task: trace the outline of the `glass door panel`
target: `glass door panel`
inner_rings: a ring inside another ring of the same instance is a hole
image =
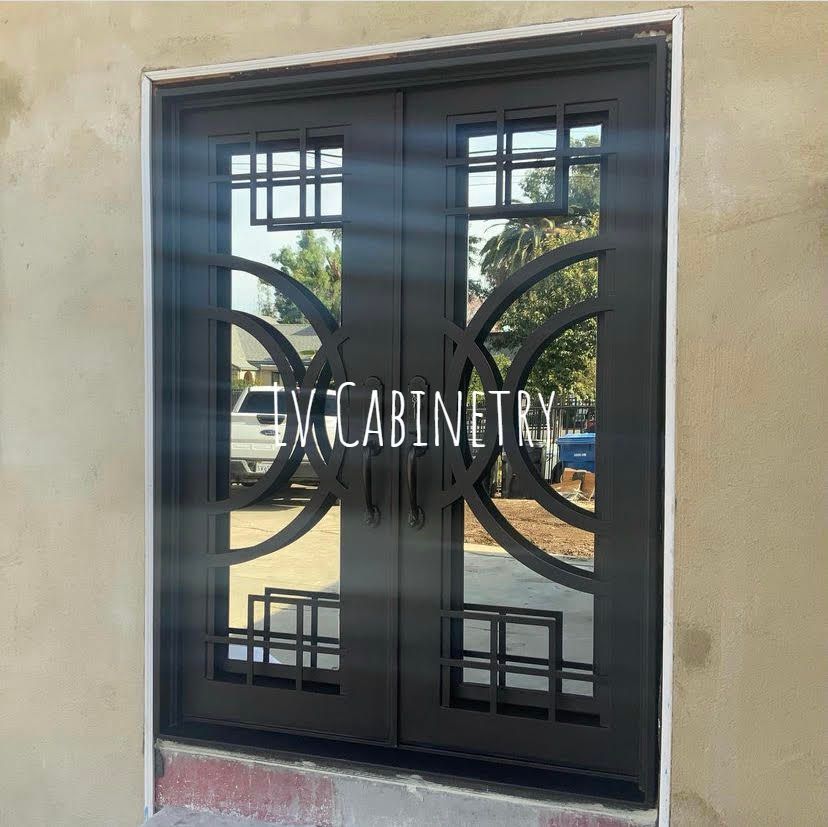
[[[648,507],[658,420],[649,401],[658,349],[651,320],[659,313],[646,250],[655,193],[641,182],[642,134],[654,135],[646,103],[647,71],[622,77],[566,75],[484,83],[410,93],[406,110],[405,238],[403,262],[403,376],[452,401],[460,391],[461,437],[455,444],[437,419],[427,448],[412,456],[418,516],[401,535],[401,742],[527,763],[592,767],[630,777],[638,773],[643,721],[640,700],[647,676],[641,648],[649,621],[640,586],[652,576],[659,527]]]
[[[183,573],[188,585],[183,715],[228,724],[387,740],[391,725],[389,556],[393,523],[387,452],[344,447],[364,428],[371,390],[390,386],[393,286],[386,277],[393,266],[393,245],[385,217],[393,213],[393,97],[384,94],[193,113],[187,120],[187,281],[188,314],[183,332],[184,357],[193,372],[186,393],[192,461],[184,467],[191,500],[184,531]],[[373,519],[364,519],[369,500]]]

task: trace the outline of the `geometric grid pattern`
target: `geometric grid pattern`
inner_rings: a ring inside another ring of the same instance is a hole
[[[316,229],[340,227],[342,222],[343,136],[329,129],[300,129],[271,133],[260,133],[250,139],[250,159],[232,177],[234,188],[250,188],[250,224],[266,226],[268,230],[299,229]]]
[[[549,720],[555,720],[557,696],[561,693],[563,680],[595,683],[591,664],[564,660],[562,656],[563,638],[563,613],[559,611],[533,610],[496,605],[465,603],[463,610],[441,610],[442,633],[441,672],[441,705],[448,707],[459,699],[475,701],[490,714],[520,713],[521,708],[545,709]],[[509,652],[508,633],[513,626],[532,627],[546,630],[546,648],[543,656]],[[485,648],[468,648],[465,644],[467,637],[465,625],[469,621],[488,627],[487,644]],[[509,675],[535,678],[534,685],[545,689],[511,687],[508,679]],[[489,685],[480,685],[479,681],[468,682],[471,673],[487,673]]]
[[[501,109],[491,113],[491,121],[481,122],[481,115],[452,117],[450,121],[456,130],[457,139],[445,161],[446,166],[457,170],[455,185],[455,196],[450,198],[446,213],[450,215],[467,215],[471,217],[499,217],[560,214],[566,212],[565,194],[558,161],[563,151],[563,107],[548,107],[527,112],[505,112]],[[522,195],[520,185],[525,175],[534,170],[544,170],[551,174],[554,184],[553,191],[542,202],[527,203]]]
[[[228,655],[223,667],[227,671],[244,673],[247,684],[252,685],[257,676],[286,679],[291,682],[296,690],[313,689],[307,682],[331,684],[332,672],[339,668],[340,642],[338,634],[320,634],[320,612],[328,612],[337,627],[340,602],[337,593],[266,587],[262,595],[248,594],[246,628],[230,627],[227,636],[208,635],[204,638],[209,647],[228,646]],[[274,609],[278,614],[289,613],[274,629],[272,623]],[[255,620],[260,609],[260,621]]]

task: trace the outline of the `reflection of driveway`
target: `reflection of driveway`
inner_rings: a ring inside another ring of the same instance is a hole
[[[464,590],[466,603],[485,603],[521,609],[541,609],[563,611],[563,655],[565,659],[591,663],[593,658],[593,599],[591,595],[575,591],[550,581],[527,568],[499,547],[466,544],[464,559]],[[546,628],[507,623],[506,650],[509,655],[520,655],[544,658],[548,653],[548,640]],[[466,648],[487,650],[489,646],[489,624],[481,621],[465,621]],[[546,681],[538,677],[509,675],[507,685],[546,690]],[[563,691],[582,693],[588,691],[589,683],[564,680]],[[591,570],[594,562],[581,558],[562,558],[572,565]],[[481,680],[482,675],[467,675],[468,680]]]
[[[529,570],[499,547],[466,543],[464,559],[465,602],[499,605],[522,609],[546,609],[564,611],[564,658],[571,660],[592,662],[593,600],[591,596],[563,587]],[[262,594],[266,586],[315,591],[338,591],[340,574],[339,545],[340,509],[338,504],[331,508],[315,527],[287,547],[249,562],[230,567],[230,623],[234,626],[246,626],[247,594]],[[291,500],[265,506],[259,505],[233,513],[231,520],[232,546],[236,548],[261,542],[289,523],[303,507],[313,489],[295,490]],[[540,627],[509,625],[507,629],[507,651],[511,654],[545,657],[548,645],[546,630]],[[488,623],[466,621],[467,648],[487,650],[488,646]],[[283,609],[272,612],[273,627],[292,632],[294,628],[294,610]],[[532,687],[537,678],[510,676],[510,685]],[[586,569],[592,569],[592,559],[567,558],[567,562]],[[587,684],[565,682],[567,691],[585,690]],[[336,627],[320,628],[322,634],[337,634]],[[320,616],[320,626],[334,624],[332,616],[326,623]]]
[[[336,503],[313,528],[288,546],[249,562],[230,567],[230,624],[236,626],[246,626],[247,594],[262,594],[266,586],[314,591],[339,591],[339,545],[340,506]],[[286,526],[301,510],[307,500],[301,493],[275,505],[257,505],[231,514],[231,548],[239,548],[261,542]],[[309,495],[313,489],[306,489]]]

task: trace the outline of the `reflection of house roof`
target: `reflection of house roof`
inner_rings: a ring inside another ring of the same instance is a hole
[[[232,326],[231,359],[233,367],[238,370],[257,370],[263,367],[272,367],[274,363],[264,346],[254,337],[246,331],[236,326]],[[320,345],[320,340],[310,325],[306,323],[281,323],[271,317],[260,317],[285,336],[304,362],[308,364]]]

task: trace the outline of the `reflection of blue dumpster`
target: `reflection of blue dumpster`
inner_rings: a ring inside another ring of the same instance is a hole
[[[556,441],[559,448],[559,459],[564,467],[589,471],[595,473],[595,433],[579,433],[560,436]]]

